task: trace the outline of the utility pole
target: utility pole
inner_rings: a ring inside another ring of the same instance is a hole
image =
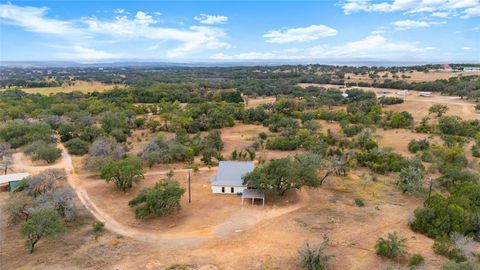
[[[191,184],[190,169],[188,172],[188,189],[189,199],[189,203],[191,203]]]

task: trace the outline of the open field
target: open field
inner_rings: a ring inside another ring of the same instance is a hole
[[[455,96],[444,96],[438,93],[432,93],[432,97],[425,97],[419,96],[419,91],[409,91],[409,93],[406,97],[395,94],[399,89],[382,89],[388,91],[388,93],[384,95],[388,96],[404,98],[406,102],[399,104],[384,106],[384,110],[403,111],[407,111],[411,113],[416,121],[420,121],[422,117],[428,115],[428,110],[431,105],[436,104],[445,104],[450,108],[445,115],[457,115],[465,119],[475,120],[480,118],[480,113],[475,111],[475,103]],[[347,88],[338,85],[302,83],[298,86],[305,88],[309,86],[314,86],[328,88],[334,88],[343,91],[350,89],[361,89],[377,93],[381,89],[369,87],[351,87]]]
[[[246,108],[253,108],[263,104],[274,103],[276,99],[276,97],[268,96],[264,97],[260,97],[252,98],[248,98],[248,104],[246,104]]]
[[[21,88],[24,92],[33,94],[34,93],[38,93],[47,95],[52,94],[60,93],[64,92],[65,93],[77,91],[85,93],[92,92],[96,91],[101,92],[113,89],[115,87],[125,87],[121,85],[117,85],[105,84],[98,82],[76,81],[75,80],[75,84],[69,86],[49,87],[27,88]]]
[[[395,74],[397,80],[402,80],[408,82],[420,82],[425,81],[446,80],[457,77],[464,76],[476,76],[480,75],[480,72],[462,72],[444,71],[440,71],[432,70],[428,72],[411,71],[407,72],[399,72]],[[346,82],[363,82],[372,83],[375,81],[367,74],[364,75],[360,74],[346,73],[345,76]],[[394,80],[394,75],[390,72],[378,72],[379,78],[375,78],[376,81],[383,81],[386,79]]]

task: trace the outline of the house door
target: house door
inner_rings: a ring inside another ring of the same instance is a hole
[[[231,187],[231,193],[234,193],[234,187]]]

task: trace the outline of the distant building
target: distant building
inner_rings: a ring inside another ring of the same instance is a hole
[[[426,97],[431,97],[432,96],[432,92],[428,92],[424,91],[422,92],[421,93],[420,91],[419,96]]]
[[[242,178],[244,175],[253,171],[255,166],[253,162],[237,161],[220,161],[217,174],[211,178],[211,187],[213,193],[224,194],[238,194],[242,193],[247,187],[243,184],[243,180]]]
[[[0,175],[0,186],[8,186],[8,191],[12,191],[16,189],[20,184],[20,181],[25,178],[29,176],[29,173],[16,173],[12,174]]]
[[[463,70],[465,72],[480,72],[480,67],[464,67]]]
[[[453,71],[453,70],[449,64],[442,64],[443,71]]]
[[[399,90],[401,91],[397,91],[396,94],[399,95],[404,96],[409,95],[409,91],[407,90]]]

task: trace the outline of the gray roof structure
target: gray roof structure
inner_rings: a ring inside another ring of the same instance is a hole
[[[0,184],[5,184],[14,181],[19,181],[29,176],[29,173],[16,173],[12,174],[0,175]]]
[[[219,164],[217,175],[211,178],[211,184],[215,186],[244,186],[243,183],[242,177],[246,174],[253,171],[255,166],[253,162],[241,161],[220,161]]]

